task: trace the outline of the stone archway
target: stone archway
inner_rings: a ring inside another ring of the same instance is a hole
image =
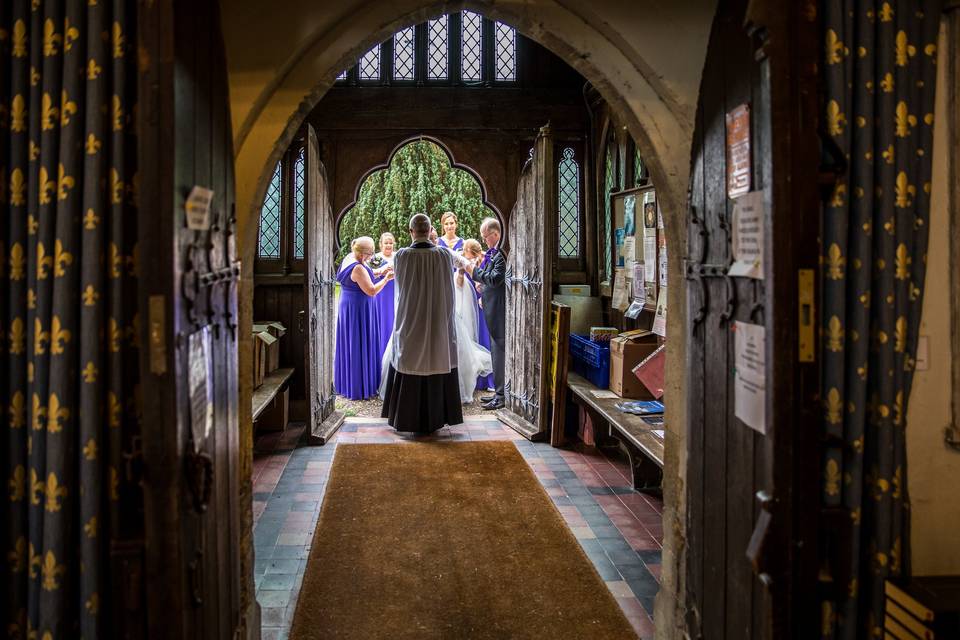
[[[344,0],[335,4],[290,0],[281,12],[269,4],[247,3],[224,13],[224,33],[230,76],[237,184],[237,212],[243,267],[241,306],[241,337],[252,321],[252,269],[257,213],[272,168],[305,118],[330,87],[336,75],[369,48],[401,29],[450,11],[469,9],[507,23],[558,55],[591,82],[623,120],[647,162],[658,189],[669,234],[668,333],[680,337],[687,320],[681,275],[689,156],[701,72],[716,1],[700,0],[664,5],[647,0],[631,3],[597,0],[586,5],[565,0],[436,2],[428,0]],[[685,476],[686,441],[685,397],[682,385],[686,355],[682,340],[674,340],[668,355],[666,391],[670,400],[667,418],[669,428],[665,460],[663,581],[656,612],[660,637],[672,637],[672,630],[682,626],[683,576],[681,551],[685,533],[683,480]],[[242,376],[241,417],[242,441],[250,442],[249,382]],[[249,368],[249,349],[241,345],[240,366]],[[249,460],[241,460],[241,471],[249,471]]]

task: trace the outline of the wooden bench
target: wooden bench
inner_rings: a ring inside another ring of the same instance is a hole
[[[253,420],[256,421],[257,419],[269,405],[280,391],[287,385],[294,372],[294,368],[280,368],[273,371],[265,377],[263,384],[252,392],[252,404]]]
[[[623,400],[619,398],[598,398],[592,394],[600,389],[581,376],[571,371],[567,378],[567,385],[572,393],[574,401],[587,409],[593,418],[600,418],[609,426],[606,435],[616,440],[626,452],[629,458],[634,489],[647,490],[659,488],[662,480],[662,473],[664,449],[664,440],[652,432],[656,430],[664,430],[664,424],[657,427],[648,424],[639,416],[618,410],[615,405]]]

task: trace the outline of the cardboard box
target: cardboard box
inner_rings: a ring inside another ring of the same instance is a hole
[[[256,422],[258,430],[275,431],[281,431],[285,429],[289,421],[289,387],[277,392],[274,398],[265,410],[261,413]]]
[[[642,382],[633,374],[632,369],[658,348],[658,336],[647,330],[639,330],[624,333],[610,340],[610,390],[623,398],[634,399],[652,399],[653,397]]]
[[[605,342],[610,340],[618,334],[619,330],[615,327],[597,327],[595,326],[590,328],[589,337],[591,341],[598,342]]]

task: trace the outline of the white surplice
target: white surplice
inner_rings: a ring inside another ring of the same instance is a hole
[[[397,303],[394,330],[391,340],[391,363],[395,370],[403,374],[424,376],[448,373],[458,365],[455,314],[453,258],[447,249],[434,246],[428,247],[412,246],[403,248],[396,252],[393,259]]]

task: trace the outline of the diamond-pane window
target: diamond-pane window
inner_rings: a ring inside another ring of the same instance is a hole
[[[560,258],[578,258],[580,254],[580,170],[572,148],[568,147],[562,150],[558,171],[559,238]]]
[[[344,70],[337,76],[336,80],[338,81],[342,81],[347,80],[348,76],[348,71]]]
[[[380,69],[381,65],[380,58],[380,45],[376,45],[362,57],[359,62],[359,80],[380,80]]]
[[[393,63],[394,67],[393,74],[394,80],[413,80],[415,72],[415,28],[412,27],[399,31],[394,37],[394,44]]]
[[[614,173],[615,168],[614,164],[612,144],[608,143],[606,151],[605,166],[604,203],[604,225],[603,229],[604,233],[604,256],[605,274],[609,280],[613,275],[612,260],[611,235],[612,215],[610,200],[610,196],[614,188],[616,177]]]
[[[445,15],[440,18],[428,21],[427,73],[428,80],[446,80],[448,76],[448,47],[449,17]]]
[[[516,81],[516,65],[517,61],[516,52],[516,31],[509,26],[499,22],[495,22],[495,39],[496,73],[495,78],[499,81]]]
[[[646,179],[646,168],[641,157],[639,150],[635,150],[634,161],[634,181],[635,185],[641,185]]]
[[[466,81],[482,81],[482,18],[479,14],[463,10],[461,25],[461,80]]]
[[[301,147],[295,162],[294,169],[294,212],[295,216],[294,225],[294,259],[304,259],[304,249],[305,205],[305,147]]]
[[[281,188],[281,181],[282,165],[278,161],[266,193],[260,216],[258,256],[262,258],[280,258]]]

